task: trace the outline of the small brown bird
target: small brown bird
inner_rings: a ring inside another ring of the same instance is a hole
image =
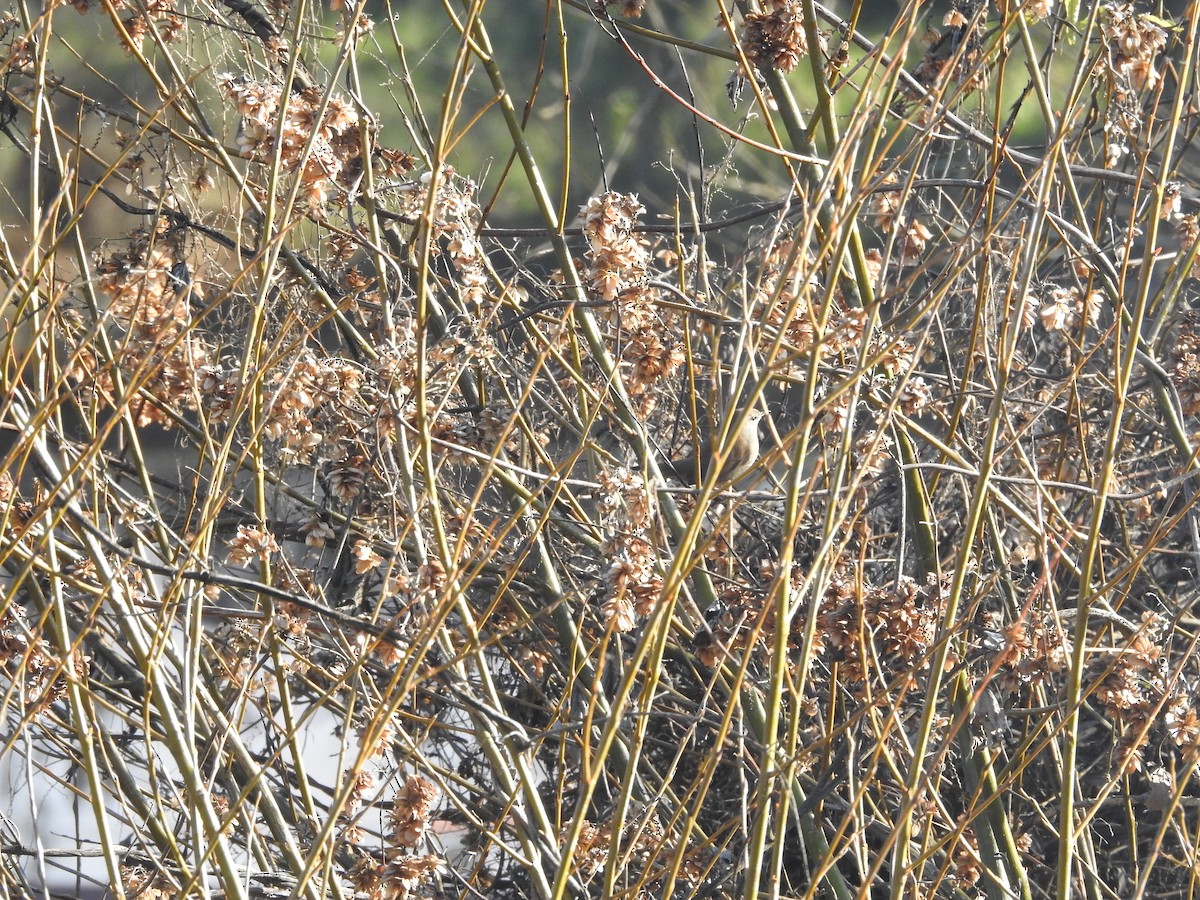
[[[720,475],[734,477],[759,457],[760,449],[758,426],[765,413],[761,410],[756,409],[749,412],[738,434],[729,438],[728,449],[721,466]],[[698,485],[702,483],[715,456],[711,435],[705,434],[697,451],[675,460],[663,459],[663,468],[665,473],[673,476],[686,485]]]

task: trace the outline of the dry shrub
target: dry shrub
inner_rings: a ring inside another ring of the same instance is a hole
[[[11,796],[2,874],[6,896],[40,896],[43,888],[136,896],[469,897],[1176,896],[1191,883],[1198,802],[1196,431],[1200,406],[1196,264],[1200,179],[1192,147],[1196,18],[1159,18],[1138,4],[959,3],[926,21],[912,4],[890,22],[858,2],[845,19],[802,0],[704,8],[671,0],[555,7],[532,58],[497,0],[467,8],[311,7],[226,0],[216,8],[174,3],[16,7],[3,18],[0,123],[11,146],[3,250],[6,309],[0,538],[3,743]],[[770,410],[752,466],[682,488],[659,464],[705,441],[723,455],[749,409]],[[637,96],[626,120],[594,105],[588,129],[554,83],[580,97]]]

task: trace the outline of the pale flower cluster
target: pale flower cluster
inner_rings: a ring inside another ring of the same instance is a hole
[[[431,811],[439,795],[439,791],[435,784],[424,778],[416,775],[409,775],[394,799],[390,824],[392,842],[405,847],[414,847],[429,828]]]
[[[920,220],[908,215],[902,208],[902,197],[899,191],[884,190],[875,194],[872,204],[875,223],[881,232],[895,235],[896,254],[902,264],[913,264],[922,260],[934,235],[930,228]],[[888,184],[895,183],[894,176],[888,179]]]
[[[1104,306],[1104,297],[1099,291],[1092,291],[1085,294],[1076,287],[1053,287],[1047,291],[1045,300],[1038,308],[1038,316],[1044,328],[1050,332],[1077,333],[1083,324],[1093,328],[1097,323]]]
[[[1188,265],[1188,276],[1195,278],[1200,270],[1200,254],[1195,254],[1195,249],[1200,236],[1200,218],[1194,213],[1182,213],[1174,217],[1174,222],[1177,236],[1179,240],[1181,257],[1186,261],[1190,257]]]
[[[274,387],[266,402],[264,431],[268,438],[281,443],[285,457],[302,464],[311,461],[314,453],[324,442],[346,437],[357,439],[360,427],[359,417],[344,415],[357,409],[364,414],[368,407],[362,396],[366,378],[361,368],[335,357],[319,357],[306,352],[290,365],[275,372],[272,378]]]
[[[580,213],[583,231],[589,245],[586,265],[581,272],[591,291],[602,299],[612,301],[621,298],[626,292],[639,289],[647,274],[650,257],[649,251],[634,232],[638,218],[646,211],[635,195],[623,195],[610,191],[589,200]]]
[[[1131,4],[1109,4],[1105,8],[1101,32],[1109,51],[1108,64],[1110,74],[1115,78],[1123,78],[1136,90],[1153,90],[1161,76],[1155,65],[1157,58],[1167,44],[1167,32],[1148,16],[1136,14]]]
[[[282,551],[280,546],[272,534],[264,529],[249,525],[239,525],[237,536],[228,541],[228,559],[231,565],[243,566],[255,561],[265,562]]]
[[[649,416],[661,398],[661,384],[679,369],[685,358],[675,312],[658,304],[658,292],[649,285],[650,251],[635,231],[637,219],[645,210],[635,196],[607,192],[590,200],[581,211],[582,228],[589,246],[580,274],[591,293],[611,303],[606,309],[605,319],[610,327],[610,340],[619,351],[622,376],[627,390],[643,416]]]
[[[160,220],[154,232],[135,231],[126,249],[96,262],[97,288],[110,300],[106,317],[120,335],[121,355],[110,361],[98,355],[96,343],[85,338],[77,352],[71,377],[88,386],[93,395],[114,406],[124,391],[117,384],[129,384],[130,373],[136,373],[140,392],[128,403],[138,425],[154,423],[169,427],[175,424],[175,415],[197,407],[199,372],[212,365],[212,348],[193,326],[190,303],[199,293],[192,282],[185,284],[179,276],[186,268],[181,250],[166,220]]]
[[[1178,392],[1184,413],[1188,415],[1200,415],[1200,315],[1190,309],[1181,316],[1174,329],[1174,337],[1170,355],[1170,371],[1172,382]]]
[[[358,891],[354,896],[374,900],[404,900],[416,896],[427,896],[421,886],[429,878],[445,868],[444,857],[434,854],[415,854],[410,851],[429,832],[433,807],[440,794],[439,788],[432,781],[417,775],[409,775],[395,796],[389,820],[383,857],[363,853],[349,875]]]
[[[430,186],[436,184],[436,192],[432,205],[430,242],[440,244],[457,271],[456,290],[465,305],[477,309],[484,307],[490,296],[491,278],[485,253],[477,235],[481,214],[476,198],[477,186],[473,180],[457,174],[451,166],[443,165],[436,180],[431,172],[424,172],[419,178],[405,182],[398,191],[398,213],[413,220],[424,220],[429,202]]]
[[[1182,679],[1169,669],[1166,646],[1161,637],[1166,621],[1147,612],[1138,631],[1122,645],[1108,650],[1099,650],[1091,657],[1086,675],[1089,682],[1088,694],[1105,715],[1118,729],[1121,735],[1117,745],[1116,766],[1120,772],[1143,767],[1143,754],[1147,747],[1159,745],[1160,732],[1176,745],[1194,754],[1200,747],[1200,720],[1197,716],[1195,698]],[[1159,715],[1167,709],[1170,715]]]
[[[33,628],[22,605],[10,604],[0,614],[0,668],[10,679],[10,684],[18,686],[30,715],[39,715],[48,710],[66,694],[69,677],[86,676],[88,662],[81,652],[77,650],[72,661],[65,661],[58,656],[50,644],[37,636],[40,632]]]
[[[1121,3],[1106,5],[1103,9],[1101,36],[1107,50],[1103,57],[1105,74],[1111,92],[1105,115],[1105,163],[1112,168],[1130,151],[1130,147],[1139,145],[1143,137],[1144,120],[1139,92],[1152,92],[1159,86],[1161,75],[1156,63],[1167,43],[1167,32],[1148,16],[1136,14],[1130,4]]]
[[[320,218],[333,193],[358,171],[361,163],[361,148],[357,112],[349,101],[335,94],[325,99],[323,92],[312,89],[291,92],[280,120],[280,107],[284,101],[282,85],[258,82],[248,76],[236,77],[226,74],[219,77],[222,92],[242,117],[236,144],[244,154],[258,161],[270,161],[277,141],[283,168],[297,176],[302,197],[313,215]]]
[[[602,619],[617,632],[628,632],[636,625],[637,617],[649,614],[660,597],[663,582],[654,550],[646,535],[653,525],[654,499],[644,477],[625,468],[620,468],[611,473],[602,471],[600,475],[599,507],[605,539],[603,553],[609,564],[605,579],[605,596],[601,603]]]
[[[839,574],[827,590],[819,617],[819,628],[829,652],[837,662],[847,684],[863,686],[875,679],[876,683],[890,683],[899,673],[912,680],[928,661],[928,652],[934,642],[947,598],[945,584],[930,576],[922,583],[904,575],[895,584],[884,587],[865,586]],[[870,635],[872,650],[864,654],[863,635]]]

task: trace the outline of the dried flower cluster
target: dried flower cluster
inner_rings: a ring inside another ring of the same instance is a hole
[[[1087,674],[1089,683],[1088,693],[1118,730],[1116,770],[1123,771],[1143,768],[1146,748],[1160,746],[1162,737],[1193,759],[1200,753],[1200,717],[1197,713],[1196,695],[1181,684],[1177,673],[1170,670],[1168,657],[1162,638],[1165,623],[1149,614],[1139,630],[1119,648],[1095,654],[1090,661]]]
[[[432,202],[431,229],[431,241],[444,246],[447,257],[454,264],[457,274],[457,284],[463,301],[468,308],[482,308],[491,299],[488,266],[483,247],[476,236],[480,214],[476,199],[477,185],[471,180],[456,173],[452,167],[443,166],[435,180],[432,173],[424,173],[417,180],[404,182],[397,191],[398,212],[414,219],[424,219],[430,189],[436,185],[436,194]],[[472,337],[477,342],[486,340],[485,336],[476,334]]]
[[[1132,147],[1139,147],[1144,137],[1145,116],[1139,95],[1154,93],[1161,77],[1158,67],[1159,57],[1167,42],[1167,32],[1146,15],[1136,13],[1130,3],[1104,5],[1101,33],[1106,49],[1104,73],[1110,97],[1106,110],[1104,129],[1106,137],[1106,166],[1116,166]]]
[[[275,372],[272,376],[275,388],[267,401],[265,433],[269,439],[280,442],[284,457],[301,465],[309,463],[323,446],[344,454],[346,446],[353,446],[360,434],[371,394],[363,397],[367,379],[362,369],[345,360],[304,353],[292,364]],[[344,498],[347,492],[335,488],[335,492]]]
[[[1175,326],[1171,354],[1171,378],[1182,403],[1183,412],[1189,416],[1200,415],[1200,314],[1190,310],[1178,318]]]
[[[598,499],[602,525],[606,537],[603,554],[608,563],[605,584],[606,590],[601,605],[601,619],[619,633],[632,630],[639,616],[646,616],[660,597],[663,583],[657,556],[649,538],[653,524],[653,498],[643,477],[627,469],[621,468],[613,472],[600,472],[600,495]]]
[[[588,246],[586,261],[579,271],[590,292],[611,303],[604,318],[612,330],[611,342],[620,349],[621,372],[627,389],[642,416],[649,416],[658,403],[663,383],[678,370],[685,357],[678,331],[678,316],[670,310],[657,304],[658,291],[649,285],[650,252],[633,228],[644,209],[635,196],[607,192],[585,204],[580,215]]]
[[[837,663],[845,681],[863,690],[869,680],[877,679],[880,686],[889,684],[895,676],[902,673],[912,678],[928,663],[927,655],[937,634],[937,627],[942,617],[946,600],[943,588],[931,577],[922,585],[906,576],[893,588],[871,588],[860,594],[858,588],[847,579],[836,579],[827,591],[822,605],[819,626],[823,641]]]
[[[169,44],[180,41],[184,35],[187,20],[179,13],[174,0],[153,0],[138,5],[124,0],[116,0],[111,7],[118,12],[133,11],[120,20],[121,26],[127,36],[122,39],[121,46],[127,54],[140,52],[147,36],[152,29],[159,35],[164,43]],[[80,15],[86,14],[95,0],[71,0],[71,4]]]
[[[807,38],[804,27],[801,0],[764,0],[761,11],[749,11],[744,16],[741,43],[747,59],[755,66],[787,72],[793,71],[808,52]]]
[[[358,860],[348,875],[358,894],[370,900],[406,900],[411,897],[427,896],[424,891],[431,878],[445,868],[445,861],[439,854],[416,854],[411,850],[424,839],[430,827],[433,808],[440,793],[428,779],[410,774],[403,782],[393,800],[385,851],[377,856],[360,851]],[[375,780],[366,773],[360,773],[356,779],[346,812],[359,805],[365,792],[373,786]],[[355,844],[361,844],[364,837],[361,829],[355,828],[345,836]]]
[[[1050,684],[1067,669],[1068,663],[1064,633],[1053,620],[1042,617],[1036,618],[1031,622],[1022,617],[1004,629],[1002,646],[994,661],[999,673],[997,683],[1005,692],[1033,691]]]
[[[1135,90],[1153,90],[1161,76],[1155,65],[1167,42],[1168,33],[1147,15],[1135,13],[1132,4],[1120,3],[1105,5],[1101,33],[1108,50],[1107,69],[1109,77]]]
[[[96,265],[98,288],[109,301],[108,320],[112,323],[114,340],[123,348],[119,358],[107,359],[88,343],[79,345],[72,374],[96,398],[112,406],[130,405],[139,424],[174,425],[175,417],[197,407],[202,387],[199,373],[212,369],[212,347],[192,326],[191,302],[196,296],[194,289],[179,276],[187,268],[178,234],[161,218],[155,232],[134,231],[126,249],[103,258]]]
[[[296,174],[300,194],[312,215],[322,218],[328,204],[338,190],[348,190],[363,168],[358,114],[351,103],[338,95],[325,96],[317,89],[307,88],[285,97],[281,85],[223,73],[219,78],[223,92],[242,118],[237,140],[238,148],[250,158],[262,162],[271,161],[277,145],[284,170]]]
[[[923,259],[930,242],[934,235],[930,228],[920,218],[905,211],[902,207],[900,194],[889,190],[876,193],[873,202],[876,226],[885,234],[894,236],[896,256],[901,264],[913,264]]]
[[[421,889],[422,885],[444,868],[444,861],[434,854],[414,855],[405,854],[399,857],[384,868],[379,867],[373,860],[363,858],[349,875],[359,895],[370,900],[407,900],[411,897],[428,896]]]
[[[414,847],[430,827],[430,814],[439,795],[437,788],[428,780],[420,776],[410,775],[394,799],[391,817],[391,840],[400,847]]]
[[[1104,296],[1098,291],[1093,291],[1086,294],[1076,287],[1050,287],[1045,292],[1046,299],[1036,306],[1038,317],[1046,331],[1077,337],[1084,326],[1092,328],[1096,326],[1105,307]]]
[[[58,657],[49,643],[35,636],[26,618],[25,610],[15,605],[8,605],[0,615],[0,666],[14,685],[19,683],[26,716],[38,718],[66,695],[68,679],[86,675],[88,661],[78,650],[67,662]]]
[[[239,525],[237,536],[229,541],[229,561],[236,565],[245,565],[254,561],[266,562],[281,551],[279,545],[271,534],[261,529],[246,525]]]

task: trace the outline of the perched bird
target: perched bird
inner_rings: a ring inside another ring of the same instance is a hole
[[[748,413],[739,432],[729,437],[727,444],[727,451],[722,461],[720,472],[722,476],[735,476],[759,457],[760,447],[758,426],[765,413],[755,408]],[[675,460],[663,459],[663,471],[687,485],[700,485],[708,473],[709,466],[714,462],[715,456],[711,435],[705,433],[698,448],[684,457]]]

